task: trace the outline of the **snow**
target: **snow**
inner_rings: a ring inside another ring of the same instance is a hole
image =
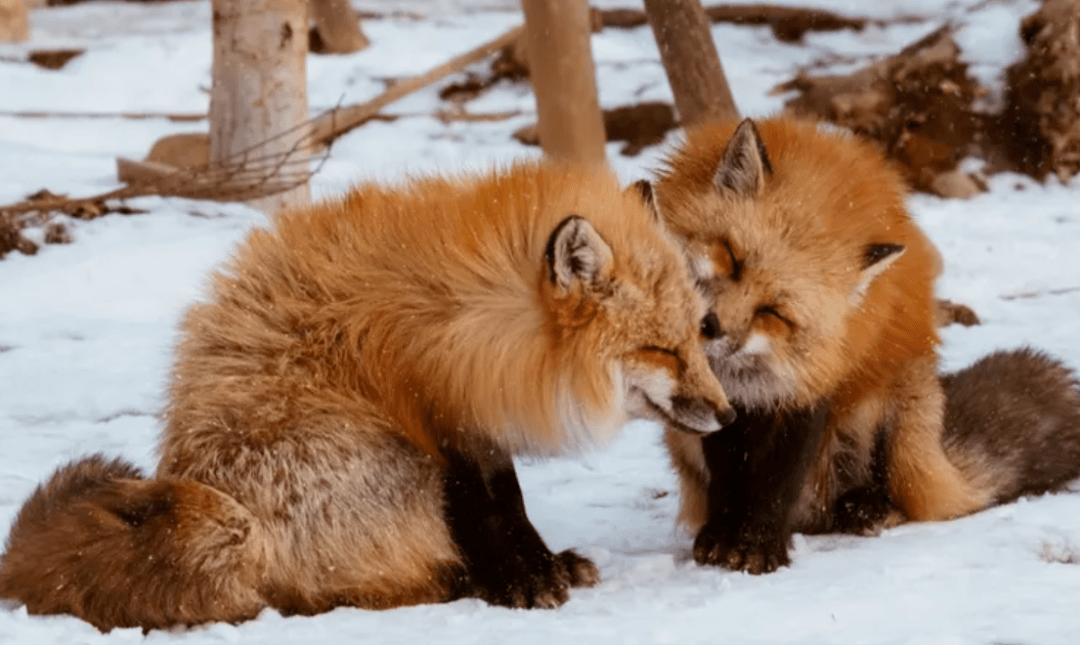
[[[948,523],[902,525],[877,537],[796,536],[792,567],[761,577],[696,566],[689,557],[690,537],[674,526],[679,489],[653,423],[632,423],[614,443],[577,456],[519,463],[529,515],[552,549],[576,548],[596,561],[605,579],[597,588],[575,590],[569,603],[554,611],[507,610],[474,600],[377,612],[344,608],[316,617],[284,618],[270,610],[248,623],[162,631],[116,630],[106,635],[70,616],[35,617],[13,603],[0,604],[0,643],[253,643],[332,642],[548,643],[568,637],[587,643],[839,643],[904,644],[1075,643],[1080,621],[1075,606],[1080,580],[1080,493],[1073,491],[1027,499]],[[201,293],[207,271],[227,256],[231,245],[264,216],[243,206],[146,197],[130,204],[149,213],[70,223],[74,244],[44,246],[34,258],[13,253],[0,262],[0,533],[5,533],[24,498],[54,467],[91,451],[122,455],[151,470],[177,316]],[[35,10],[31,43],[0,46],[0,201],[13,202],[40,188],[86,195],[115,188],[115,156],[140,158],[160,135],[206,128],[203,124],[112,117],[28,118],[10,112],[32,110],[73,112],[206,111],[210,59],[209,2],[100,3]],[[999,175],[989,179],[990,191],[966,202],[913,195],[909,206],[946,257],[940,294],[974,307],[983,325],[944,331],[943,367],[954,370],[996,349],[1032,344],[1080,368],[1080,181],[1037,183],[1023,176]],[[741,110],[753,116],[777,111],[785,98],[767,92],[803,68],[841,71],[885,55],[952,20],[961,26],[958,39],[978,78],[999,93],[1002,68],[1019,56],[1018,20],[1036,7],[1034,0],[986,2],[784,0],[889,20],[864,30],[809,34],[802,45],[779,43],[767,28],[717,25],[712,30]],[[370,123],[339,140],[313,185],[316,195],[335,195],[360,179],[399,179],[407,173],[476,168],[540,153],[512,141],[510,133],[536,118],[529,88],[503,83],[467,106],[474,112],[520,111],[507,121],[444,124],[434,117],[442,83],[390,106],[398,121]],[[403,0],[388,16],[364,23],[374,46],[358,55],[309,59],[312,111],[367,99],[381,91],[387,78],[418,73],[501,33],[522,20],[514,0]],[[672,99],[648,28],[606,31],[592,37],[603,106]],[[84,47],[89,50],[60,71],[46,71],[19,61],[33,48]],[[657,166],[662,147],[628,159],[611,143],[608,153],[623,180],[637,179]],[[386,2],[360,0],[356,7],[385,12]],[[602,1],[599,6],[640,6],[640,2]]]

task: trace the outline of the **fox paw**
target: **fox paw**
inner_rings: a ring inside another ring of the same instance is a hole
[[[787,540],[774,537],[762,538],[746,536],[731,540],[722,533],[705,527],[699,533],[694,543],[693,554],[695,561],[702,565],[720,566],[736,571],[745,571],[754,575],[773,572],[782,566],[790,565],[790,560],[786,544]]]
[[[887,494],[882,491],[867,487],[854,489],[841,496],[836,502],[834,508],[833,531],[868,536],[878,535],[884,528],[897,525],[896,518],[899,513],[888,498]]]
[[[566,570],[572,587],[592,587],[600,582],[600,575],[599,570],[593,562],[571,550],[566,550],[556,555]]]
[[[570,550],[558,554],[546,553],[532,553],[525,557],[519,556],[512,567],[502,567],[502,571],[492,583],[482,585],[481,596],[491,604],[516,608],[534,608],[549,609],[559,607],[569,599],[571,587],[585,587],[597,584],[600,578],[598,570],[594,563]]]

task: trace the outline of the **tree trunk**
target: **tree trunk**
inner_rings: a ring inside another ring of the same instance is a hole
[[[0,0],[0,42],[8,42],[23,41],[29,39],[29,20],[26,0]]]
[[[590,46],[590,21],[587,0],[522,0],[526,21],[526,45],[532,82],[537,105],[539,138],[544,154],[554,159],[586,163],[604,163],[606,159],[604,125],[597,95],[594,66]]]
[[[738,118],[738,111],[724,73],[718,53],[710,31],[709,23],[700,0],[644,0],[645,10],[658,46],[665,71],[672,89],[681,124],[685,127],[714,118]]]
[[[212,0],[214,36],[213,81],[210,109],[210,167],[237,169],[229,174],[233,180],[250,181],[252,193],[288,189],[270,197],[254,199],[250,204],[268,213],[309,200],[310,150],[306,77],[306,56],[308,45],[308,16],[305,0]]]
[[[322,47],[323,53],[338,54],[353,53],[367,48],[370,43],[361,30],[359,16],[347,0],[310,0],[310,10]]]

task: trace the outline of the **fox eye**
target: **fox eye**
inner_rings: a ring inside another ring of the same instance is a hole
[[[736,257],[734,250],[729,242],[726,239],[723,244],[727,252],[730,263],[731,269],[729,276],[734,282],[739,282],[742,276],[743,262]]]
[[[662,361],[668,361],[674,358],[675,365],[679,370],[684,369],[686,365],[684,360],[678,352],[677,350],[656,346],[648,346],[642,347],[640,351],[651,354],[658,354],[662,356]]]
[[[770,316],[794,329],[794,323],[779,312],[775,305],[761,305],[755,311],[755,316],[761,317],[766,316]]]

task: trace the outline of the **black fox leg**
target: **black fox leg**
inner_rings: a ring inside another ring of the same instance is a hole
[[[521,491],[511,457],[498,448],[487,446],[482,451],[443,450],[448,463],[445,474],[446,513],[449,527],[465,561],[468,576],[466,593],[480,597],[493,604],[529,608],[553,608],[566,602],[571,586],[590,586],[599,581],[598,571],[591,561],[569,550],[555,555],[549,550],[526,515]]]
[[[697,562],[757,573],[767,573],[790,563],[788,552],[791,530],[791,516],[812,463],[820,448],[828,411],[822,406],[812,409],[774,413],[739,410],[735,423],[703,439],[703,450],[710,474],[708,497],[708,517],[694,543],[694,557]]]
[[[886,447],[886,433],[880,430],[876,437],[870,465],[871,478],[869,483],[849,490],[839,497],[835,503],[831,529],[837,532],[871,535],[879,533],[885,526],[891,516],[899,511],[891,502],[888,490]]]

